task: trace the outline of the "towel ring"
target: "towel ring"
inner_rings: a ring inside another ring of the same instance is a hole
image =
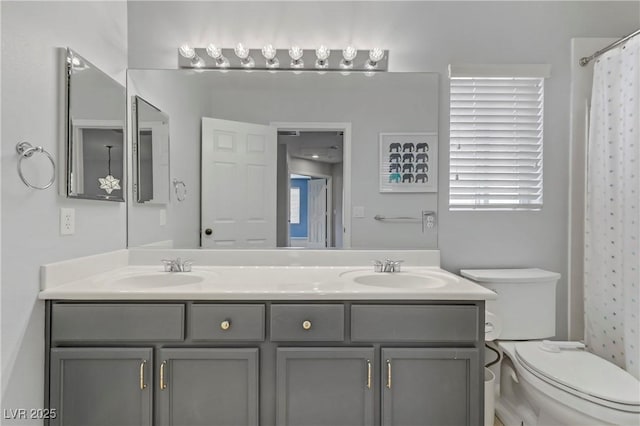
[[[20,157],[17,164],[18,175],[25,185],[31,188],[42,190],[49,188],[55,182],[56,168],[55,161],[49,152],[48,152],[41,146],[32,146],[29,142],[21,142],[16,145],[16,150]],[[47,156],[53,168],[52,177],[46,185],[42,186],[35,185],[29,182],[25,177],[22,170],[22,161],[26,158],[30,158],[35,153],[41,153]]]
[[[185,200],[186,198],[187,193],[187,189],[186,185],[183,181],[179,180],[175,177],[173,180],[174,189],[174,193],[175,191],[177,201],[181,202]]]

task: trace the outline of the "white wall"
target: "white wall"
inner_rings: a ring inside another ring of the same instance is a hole
[[[279,47],[297,43],[303,46],[318,46],[321,42],[335,48],[351,43],[364,48],[379,45],[390,50],[390,71],[432,71],[442,73],[442,83],[440,103],[439,246],[442,252],[442,265],[453,272],[465,267],[513,267],[536,266],[560,272],[563,276],[558,287],[557,335],[563,339],[567,332],[567,265],[569,137],[570,39],[574,37],[612,37],[626,35],[639,27],[640,4],[634,1],[570,2],[554,1],[500,2],[239,2],[133,2],[129,3],[129,60],[132,67],[176,68],[177,64],[176,48],[185,41],[201,47],[213,42],[223,46],[233,46],[240,41],[251,47],[271,43]],[[545,82],[544,209],[539,212],[451,212],[447,211],[448,189],[448,93],[446,68],[449,63],[547,63],[552,65],[552,77]]]
[[[42,146],[53,154],[59,168],[65,163],[59,153],[59,82],[62,65],[58,60],[58,48],[69,46],[123,84],[127,60],[127,11],[125,2],[19,2],[1,1],[2,34],[2,280],[1,286],[2,380],[2,409],[43,407],[44,347],[44,304],[38,300],[40,265],[69,258],[124,248],[126,243],[126,216],[124,203],[61,199],[55,186],[42,192],[26,188],[17,176],[15,144],[23,139]],[[76,235],[67,237],[59,236],[59,207],[73,207],[76,212]],[[3,424],[40,425],[41,421],[9,421],[4,419]]]

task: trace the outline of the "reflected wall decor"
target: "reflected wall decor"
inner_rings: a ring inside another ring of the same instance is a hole
[[[379,171],[380,187],[380,192],[437,192],[437,133],[433,132],[423,133],[380,133]]]

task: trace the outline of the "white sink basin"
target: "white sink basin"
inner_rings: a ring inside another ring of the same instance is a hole
[[[138,290],[143,289],[153,289],[179,287],[189,285],[198,284],[202,282],[210,275],[196,272],[181,272],[177,273],[165,272],[140,272],[121,276],[107,281],[105,284],[110,287],[114,287],[124,289]]]
[[[444,287],[448,283],[441,278],[427,274],[406,272],[384,273],[378,273],[367,271],[350,271],[340,274],[341,277],[352,280],[356,283],[369,286],[392,288],[427,289],[434,288]]]

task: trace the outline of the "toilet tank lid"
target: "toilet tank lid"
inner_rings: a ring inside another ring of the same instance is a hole
[[[552,272],[536,268],[524,268],[520,269],[464,269],[460,271],[461,275],[477,282],[512,283],[539,282],[557,280],[562,276],[558,273]]]

